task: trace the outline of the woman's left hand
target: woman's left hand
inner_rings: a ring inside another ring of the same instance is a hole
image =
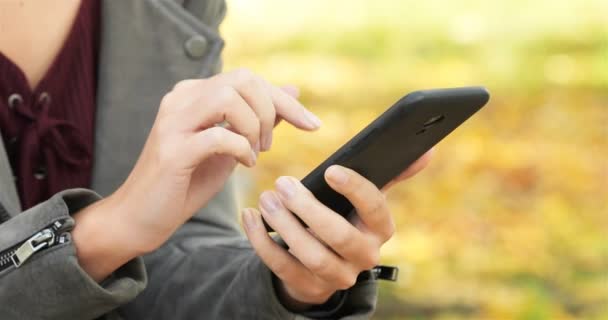
[[[265,191],[260,198],[261,214],[266,222],[279,234],[288,246],[288,251],[276,243],[267,233],[258,210],[249,208],[243,210],[243,218],[247,235],[255,251],[280,281],[277,288],[280,299],[292,309],[302,310],[311,305],[322,304],[338,290],[348,289],[354,285],[360,272],[371,269],[379,263],[380,251],[381,246],[392,237],[395,228],[394,221],[388,208],[384,194],[372,183],[354,171],[347,168],[334,165],[325,172],[325,179],[332,188],[346,197],[355,207],[357,214],[348,220],[334,212],[320,202],[294,177],[280,177],[276,182],[276,191]],[[409,177],[421,170],[430,160],[429,152],[405,171],[389,185]],[[304,227],[294,216],[295,214],[307,224],[308,228]]]

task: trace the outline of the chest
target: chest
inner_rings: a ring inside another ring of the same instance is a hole
[[[125,1],[101,0],[100,33],[97,69],[96,101],[93,138],[93,162],[91,188],[104,196],[114,191],[129,174],[145,141],[158,109],[158,105],[163,96],[178,81],[189,78],[206,77],[218,71],[221,66],[220,56],[223,46],[223,42],[218,32],[218,25],[225,13],[225,4],[223,0],[135,0]],[[0,202],[11,216],[21,211],[17,194],[4,144],[0,138]],[[7,1],[14,0],[0,0],[0,5]]]
[[[80,0],[47,0],[43,1],[31,0],[2,0],[0,4],[0,51],[20,67],[27,79],[28,83],[31,88],[35,87],[42,78],[60,50],[71,29],[80,5]]]
[[[96,77],[97,47],[99,8],[97,0],[86,0],[81,3],[66,35],[60,42],[61,49],[52,58],[52,64],[43,68],[31,69],[40,65],[40,61],[49,57],[41,55],[34,55],[39,59],[32,59],[18,65],[14,60],[24,58],[23,54],[12,54],[12,59],[4,52],[0,52],[0,125],[0,129],[15,181],[21,200],[22,208],[26,209],[46,199],[60,190],[71,188],[88,186],[90,178],[91,150],[93,130]],[[33,72],[43,72],[44,76],[31,83]],[[46,33],[44,29],[30,35],[35,38],[40,34]],[[18,13],[28,10],[13,7],[12,11]],[[23,43],[20,38],[16,37],[14,43]],[[30,34],[28,30],[24,30],[21,34]],[[45,52],[39,49],[30,52]]]

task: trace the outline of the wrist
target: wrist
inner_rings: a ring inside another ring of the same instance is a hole
[[[273,275],[273,280],[275,291],[279,300],[284,307],[292,312],[303,312],[308,310],[316,306],[321,305],[328,301],[334,293],[330,293],[324,294],[320,296],[312,298],[306,298],[299,295],[288,288],[283,281],[274,276]]]
[[[81,266],[95,281],[100,282],[113,272],[132,259],[142,254],[135,246],[130,246],[129,233],[121,218],[123,211],[112,196],[100,200],[73,215],[76,222],[72,235],[73,242],[76,248],[78,260]]]

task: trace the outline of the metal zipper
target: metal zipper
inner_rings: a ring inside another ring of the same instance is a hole
[[[6,250],[0,252],[0,272],[1,272],[13,266],[17,268],[21,266],[25,262],[35,254],[41,251],[67,242],[67,231],[72,230],[74,223],[72,218],[65,218],[63,219],[57,220],[32,236],[26,240],[13,246]]]

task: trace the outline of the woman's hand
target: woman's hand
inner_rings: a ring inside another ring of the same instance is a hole
[[[96,279],[101,279],[125,262],[134,256],[150,252],[165,242],[174,231],[203,206],[220,190],[238,162],[248,167],[255,166],[258,151],[268,150],[272,142],[272,130],[278,119],[283,119],[302,130],[316,130],[321,122],[294,98],[293,89],[281,90],[253,73],[243,69],[219,75],[207,79],[181,81],[162,100],[157,116],[139,159],[125,183],[113,194],[76,214],[77,225],[73,233],[81,265]],[[122,257],[110,251],[121,247]],[[105,254],[111,257],[104,260],[99,257]]]
[[[243,209],[243,218],[247,235],[258,255],[280,280],[278,292],[284,303],[295,309],[304,309],[311,305],[324,303],[336,291],[352,287],[361,271],[371,269],[379,263],[380,248],[394,233],[394,221],[388,209],[384,194],[372,183],[361,176],[353,170],[335,165],[326,170],[325,179],[332,188],[343,195],[353,204],[357,213],[349,221],[322,204],[294,177],[280,177],[276,182],[277,192],[269,191],[262,193],[260,200],[261,215],[256,209]],[[394,180],[399,181],[411,176],[421,170],[430,160],[429,152]],[[286,250],[273,241],[264,228],[261,216],[282,238],[290,248]],[[306,229],[296,218],[295,214],[310,227]]]

